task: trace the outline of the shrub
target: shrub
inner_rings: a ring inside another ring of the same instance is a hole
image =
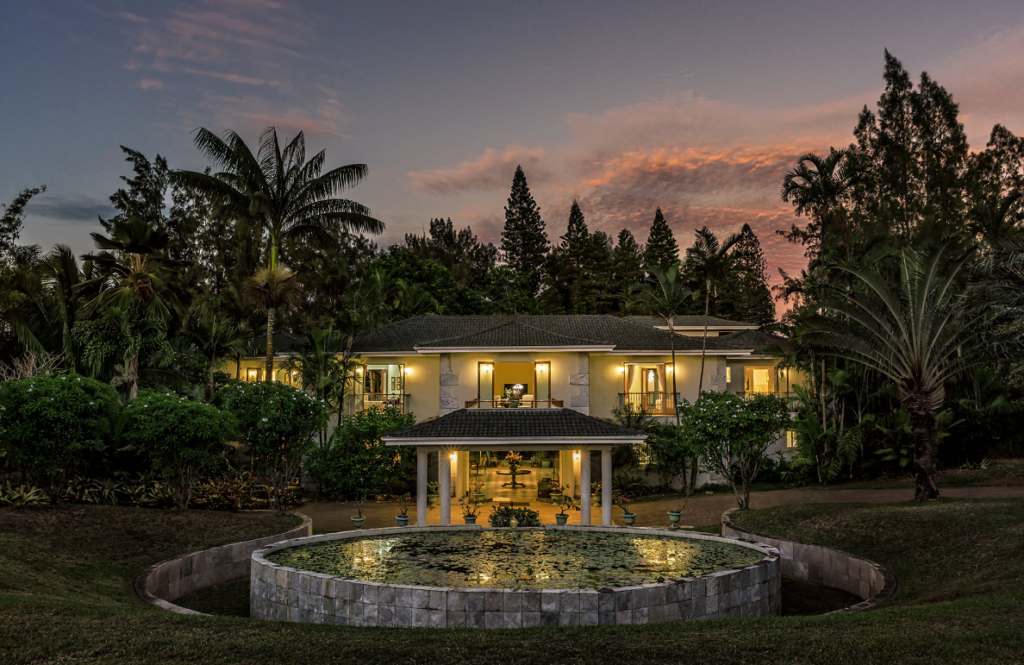
[[[61,502],[61,489],[69,474],[82,465],[90,453],[102,451],[111,434],[119,407],[116,393],[110,385],[76,375],[64,375],[57,377],[38,377],[0,383],[0,446],[4,447],[14,466],[22,470],[29,482],[41,488],[54,503]]]
[[[176,505],[181,509],[187,509],[200,474],[212,470],[223,457],[227,449],[227,440],[234,430],[234,421],[230,413],[223,413],[213,406],[192,401],[174,394],[166,394],[143,390],[123,408],[119,429],[119,443],[144,453],[154,471],[162,475],[170,486]]]
[[[280,383],[264,383],[252,384],[233,382],[222,390],[218,398],[235,418],[240,435],[250,445],[255,458],[255,465],[259,475],[267,479],[270,503],[279,513],[284,511],[288,485],[297,474],[304,456],[313,448],[313,438],[327,423],[326,405],[301,391]]]
[[[352,495],[362,493],[377,494],[384,493],[403,494],[409,490],[408,481],[415,473],[415,450],[410,447],[387,447],[380,438],[387,433],[415,424],[415,417],[391,406],[380,409],[371,409],[343,418],[326,445],[313,450],[308,459],[310,474],[318,481],[320,493],[325,496]]]
[[[492,506],[491,514],[489,516],[489,523],[491,527],[498,528],[511,527],[511,521],[513,518],[517,520],[517,527],[538,527],[542,526],[539,516],[539,512],[523,507],[519,508],[515,508],[511,506]]]

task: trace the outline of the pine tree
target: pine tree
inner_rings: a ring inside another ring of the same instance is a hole
[[[650,273],[650,267],[655,266],[664,272],[674,265],[679,262],[679,251],[677,242],[659,207],[656,211],[643,255],[645,272]]]
[[[615,297],[612,280],[613,272],[613,256],[611,239],[604,231],[597,231],[590,235],[587,245],[587,251],[584,258],[585,265],[589,267],[589,274],[588,282],[584,297],[585,309],[583,313],[602,314],[615,312]]]
[[[642,283],[645,278],[643,263],[643,248],[637,244],[631,232],[627,229],[622,229],[618,235],[617,243],[612,253],[612,274],[610,287],[616,311],[622,315],[635,313],[637,305],[629,306],[630,290],[634,285]]]
[[[608,283],[611,272],[611,250],[609,238],[602,232],[591,234],[578,204],[574,199],[571,209],[566,233],[561,237],[562,242],[549,253],[546,268],[545,290],[541,297],[543,310],[548,313],[588,314],[604,312],[608,299]]]
[[[758,238],[749,225],[745,223],[731,252],[735,272],[735,276],[722,285],[719,291],[719,301],[718,314],[727,318],[767,326],[775,323],[775,306],[768,284],[767,263]]]
[[[505,212],[505,224],[502,233],[501,249],[506,265],[520,275],[519,284],[528,298],[536,295],[544,275],[544,270],[549,244],[545,229],[545,224],[540,215],[540,210],[531,194],[522,167],[517,166]]]
[[[490,243],[481,243],[469,227],[456,231],[451,219],[430,219],[429,235],[405,234],[405,245],[421,258],[432,260],[448,269],[462,287],[481,284],[495,264],[497,249]]]

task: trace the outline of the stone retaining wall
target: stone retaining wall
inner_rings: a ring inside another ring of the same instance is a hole
[[[732,524],[730,514],[737,509],[731,509],[722,515],[722,536],[739,538],[764,544],[777,550],[781,557],[781,572],[783,576],[849,592],[861,597],[864,601],[830,613],[847,613],[865,610],[890,597],[897,587],[896,578],[879,564],[864,558],[833,549],[774,538],[745,531]]]
[[[599,591],[576,590],[459,589],[383,584],[304,571],[271,563],[264,557],[281,549],[331,540],[382,536],[426,530],[458,531],[483,529],[478,524],[374,529],[321,535],[278,543],[252,553],[250,603],[251,617],[271,620],[363,626],[510,628],[554,626],[637,624],[777,615],[780,611],[781,568],[777,550],[754,542],[697,533],[644,528],[611,527],[549,526],[543,528],[573,531],[590,530],[727,542],[763,552],[765,559],[750,566],[701,576],[645,585],[603,589]]]
[[[261,538],[214,548],[165,560],[150,567],[135,580],[135,589],[138,595],[148,602],[174,612],[184,614],[204,614],[174,604],[170,602],[195,591],[223,582],[249,575],[253,552],[274,543],[312,534],[312,519],[302,513],[290,513],[303,519],[302,524],[286,532]]]

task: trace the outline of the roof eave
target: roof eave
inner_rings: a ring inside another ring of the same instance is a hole
[[[513,352],[609,352],[615,349],[614,345],[560,345],[556,346],[492,346],[470,347],[434,347],[420,346],[414,347],[416,352],[420,354],[459,353],[490,353]]]
[[[441,446],[460,445],[484,445],[507,446],[511,444],[520,443],[528,445],[558,445],[570,443],[578,443],[585,447],[597,445],[621,445],[641,443],[647,439],[647,435],[641,434],[636,436],[609,437],[593,436],[569,437],[525,437],[521,436],[507,437],[394,437],[385,436],[380,439],[388,446],[413,445],[437,445]]]

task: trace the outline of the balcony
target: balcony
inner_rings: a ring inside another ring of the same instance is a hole
[[[648,392],[638,393],[619,393],[619,407],[624,410],[628,404],[635,411],[643,410],[648,416],[675,416],[678,399],[678,394],[662,392]]]
[[[791,398],[796,397],[796,393],[792,391],[788,391],[780,390],[776,391],[768,390],[767,391],[761,390],[757,391],[753,390],[747,391],[735,391],[736,395],[746,400],[748,400],[758,395],[766,394],[784,398]]]
[[[399,409],[403,414],[408,412],[409,399],[410,395],[406,394],[388,393],[364,393],[361,395],[356,395],[349,397],[350,402],[352,406],[351,412],[373,409],[382,409],[386,407],[391,407]]]
[[[518,400],[502,399],[496,400],[485,400],[475,399],[465,401],[465,408],[470,409],[517,408],[562,408],[564,401],[555,399],[541,400],[528,399],[527,401],[522,399]]]

